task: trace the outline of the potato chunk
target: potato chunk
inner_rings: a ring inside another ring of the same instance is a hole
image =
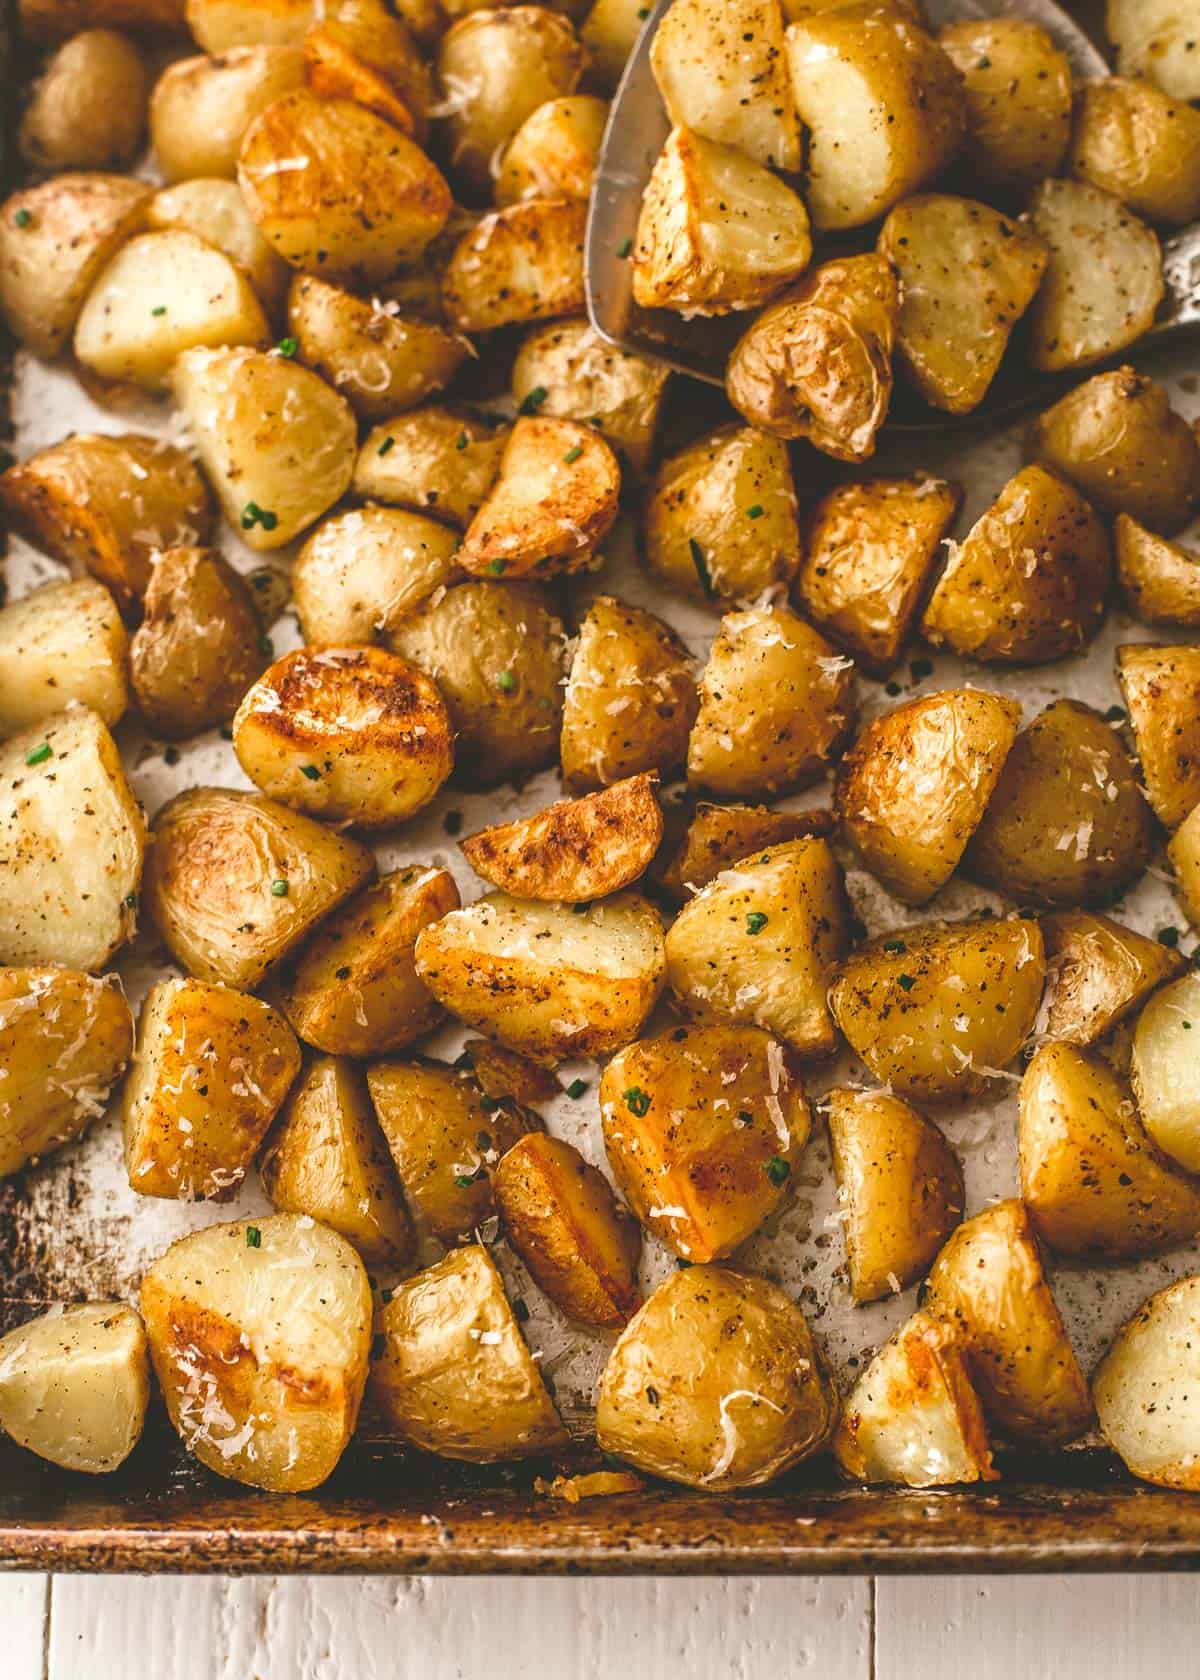
[[[1144,76],[1174,98],[1188,101],[1200,98],[1200,66],[1196,65],[1194,21],[1189,4],[1180,0],[1107,0],[1106,33],[1116,49],[1118,69],[1122,76]]]
[[[305,1216],[277,1214],[210,1227],[182,1238],[152,1265],[141,1286],[141,1304],[155,1370],[172,1423],[188,1451],[222,1477],[279,1492],[300,1492],[319,1485],[334,1470],[354,1428],[366,1378],[371,1338],[372,1303],[368,1278],[357,1253],[342,1237]]]
[[[762,806],[720,805],[699,801],[692,815],[683,810],[684,826],[671,822],[667,840],[651,869],[654,880],[671,897],[681,905],[730,866],[781,843],[806,838],[828,838],[834,827],[829,810],[779,811]]]
[[[1200,975],[1189,973],[1162,988],[1148,1001],[1138,1017],[1134,1032],[1131,1070],[1133,1087],[1141,1120],[1156,1145],[1190,1174],[1200,1172],[1200,1070],[1197,1065],[1194,1033],[1200,1031]]]
[[[463,529],[471,522],[495,481],[508,429],[490,426],[480,419],[431,405],[375,428],[367,437],[357,458],[353,487],[356,494],[421,512]]]
[[[939,32],[937,42],[962,76],[967,110],[965,153],[971,175],[1016,198],[1060,169],[1070,140],[1072,108],[1072,72],[1069,60],[1043,28],[1025,18],[999,16],[953,21]]]
[[[588,199],[609,110],[607,102],[590,95],[553,97],[536,108],[522,123],[503,152],[493,192],[498,207],[536,197]]]
[[[595,0],[579,28],[581,39],[590,56],[592,71],[605,90],[615,90],[643,26],[645,9],[640,0]]]
[[[125,670],[128,639],[111,593],[96,580],[87,578],[43,585],[0,611],[0,735],[8,735],[36,724],[75,703],[89,707],[111,727],[119,721],[130,703]]]
[[[279,97],[304,85],[304,57],[296,45],[259,44],[229,48],[215,57],[206,54],[170,63],[156,82],[150,102],[150,134],[155,157],[168,182],[202,178],[235,179],[242,138],[251,121]]]
[[[940,1130],[901,1099],[872,1090],[837,1088],[828,1094],[828,1122],[841,1208],[850,1286],[855,1302],[863,1303],[901,1291],[920,1278],[962,1216],[965,1200],[962,1170],[955,1153]]]
[[[306,642],[311,645],[371,643],[456,578],[458,535],[444,524],[401,509],[373,505],[332,514],[313,531],[291,567],[292,598]]]
[[[1134,1013],[1158,987],[1181,972],[1187,964],[1180,952],[1101,915],[1080,910],[1063,910],[1041,918],[1051,982],[1044,1026],[1044,1036],[1088,1047],[1105,1037],[1114,1027]]]
[[[1151,1295],[1119,1331],[1093,1374],[1092,1391],[1101,1434],[1130,1471],[1142,1480],[1169,1488],[1194,1490],[1200,1487],[1200,1459],[1197,1455],[1200,1426],[1195,1415],[1196,1382],[1200,1369],[1195,1324],[1200,1305],[1200,1277],[1187,1277]]]
[[[1165,828],[1174,831],[1200,802],[1200,647],[1137,643],[1121,646],[1117,652],[1118,675],[1128,710],[1148,801]]]
[[[675,0],[661,22],[651,48],[651,65],[671,124],[686,126],[710,141],[741,150],[758,163],[788,172],[799,171],[803,157],[801,131],[785,53],[784,20],[778,0]]]
[[[581,313],[585,303],[583,259],[587,206],[576,199],[531,199],[484,216],[456,245],[442,277],[442,298],[447,320],[461,332],[479,333],[510,325]]]
[[[1168,845],[1168,855],[1176,875],[1178,891],[1188,918],[1194,928],[1200,929],[1200,804],[1180,827]]]
[[[1200,114],[1188,104],[1176,101],[1148,82],[1111,77],[1079,88],[1067,172],[1119,198],[1146,220],[1184,226],[1200,217]]]
[[[423,145],[428,135],[428,112],[433,100],[433,79],[431,69],[403,19],[382,0],[335,0],[334,4],[313,5],[313,21],[303,36],[308,85],[323,99],[346,97],[384,118]]]
[[[80,1135],[99,1114],[130,1058],[133,1046],[133,1025],[129,1007],[117,983],[61,967],[0,968],[0,1069],[4,1070],[0,1106],[0,1178],[16,1172]]]
[[[656,1000],[666,974],[663,935],[658,914],[648,902],[634,893],[619,894],[576,915],[571,908],[513,899],[498,892],[423,929],[416,943],[417,974],[437,999],[457,1017],[545,1065],[616,1050],[634,1038]]]
[[[22,156],[34,169],[99,169],[131,163],[137,151],[145,125],[149,90],[147,66],[137,47],[126,37],[109,29],[87,29],[65,42],[53,56],[40,80],[36,83],[20,124],[19,143]]]
[[[1126,514],[1118,514],[1114,528],[1115,550],[1119,580],[1131,611],[1142,623],[1164,627],[1200,628],[1200,560],[1191,551],[1156,534]]]
[[[97,1474],[114,1471],[124,1462],[140,1439],[151,1394],[147,1339],[141,1320],[131,1308],[116,1302],[55,1307],[0,1338],[0,1429],[40,1457],[69,1470]]]
[[[146,907],[174,959],[195,978],[249,989],[257,986],[271,967],[294,949],[322,919],[372,877],[375,862],[366,848],[273,801],[248,792],[197,787],[177,796],[157,815],[145,889]]]
[[[542,416],[574,419],[592,425],[639,473],[647,470],[651,462],[668,373],[664,367],[618,350],[600,338],[584,319],[535,327],[525,338],[513,364],[511,395],[518,408],[535,392],[543,393],[537,412]]]
[[[834,799],[838,819],[868,869],[905,904],[918,905],[930,900],[951,877],[985,810],[1019,728],[1020,709],[1016,701],[965,687],[947,690],[905,703],[869,723],[838,766]]]
[[[571,903],[591,902],[629,886],[644,874],[661,841],[663,825],[653,777],[645,775],[618,783],[577,800],[557,802],[534,816],[487,828],[461,842],[461,850],[476,873],[501,890],[519,897]]]
[[[314,7],[313,0],[186,0],[187,25],[196,39],[209,53],[221,54],[227,49],[249,44],[299,44],[310,23]]]
[[[227,987],[178,978],[150,988],[139,1021],[135,1068],[125,1086],[123,1098],[125,1161],[131,1187],[140,1194],[182,1200],[226,1200],[239,1186],[300,1067],[300,1047],[282,1015],[261,1001]]]
[[[280,314],[292,272],[261,234],[235,181],[226,179],[197,178],[183,181],[156,194],[148,209],[148,221],[152,229],[185,231],[223,252],[246,277],[268,317],[275,318]],[[224,345],[236,341],[228,335],[216,341]],[[172,306],[167,304],[167,315],[172,314]]]

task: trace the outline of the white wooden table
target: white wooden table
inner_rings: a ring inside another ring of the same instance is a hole
[[[674,1674],[685,1680],[834,1680],[1138,1680],[1195,1680],[1200,1673],[1200,1596],[1191,1577],[1075,1577],[822,1581],[809,1578],[724,1580],[164,1579],[0,1576],[0,1675],[10,1680],[260,1680],[581,1680],[622,1680],[623,1675]]]

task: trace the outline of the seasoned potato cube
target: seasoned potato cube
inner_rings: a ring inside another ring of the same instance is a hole
[[[892,394],[892,355],[901,304],[898,281],[891,267],[877,253],[828,261],[758,317],[735,346],[726,370],[726,393],[733,406],[753,425],[787,439],[804,438],[826,454],[852,462],[868,459],[874,452],[876,435],[886,415]]]
[[[314,0],[186,0],[187,24],[198,43],[210,53],[219,54],[228,49],[250,44],[300,44],[314,13]]]
[[[962,498],[957,486],[927,474],[904,478],[878,478],[835,487],[815,507],[809,521],[806,550],[796,582],[797,600],[810,620],[875,677],[887,677],[900,658],[943,541],[956,518]]]
[[[655,789],[656,777],[642,774],[576,800],[559,801],[535,815],[482,830],[459,843],[465,857],[477,874],[494,886],[517,897],[572,903],[591,902],[629,886],[643,875],[658,849],[664,825]]]
[[[828,1096],[828,1122],[841,1211],[851,1291],[856,1302],[866,1302],[901,1291],[925,1275],[928,1266],[962,1216],[965,1203],[962,1169],[954,1152],[940,1130],[901,1099],[872,1090],[836,1088]]]
[[[1117,649],[1117,671],[1129,714],[1148,802],[1165,828],[1174,831],[1200,802],[1200,647],[1136,643]]]
[[[429,66],[403,19],[395,16],[384,0],[334,0],[334,4],[313,5],[313,22],[303,38],[308,84],[321,98],[348,98],[381,116],[423,144],[428,134],[428,112],[433,99],[433,77]]]
[[[1194,1033],[1200,1030],[1200,975],[1190,973],[1159,990],[1144,1006],[1134,1028],[1131,1067],[1132,1083],[1141,1120],[1156,1145],[1189,1173],[1200,1172],[1200,1070],[1197,1066]]]
[[[646,565],[669,589],[693,599],[725,605],[756,598],[776,585],[790,583],[801,561],[801,543],[795,490],[787,447],[781,440],[747,426],[726,426],[706,435],[661,463],[650,485],[642,521]]]
[[[215,488],[227,519],[248,546],[259,550],[281,547],[319,518],[346,490],[353,474],[356,451],[356,426],[349,404],[309,370],[286,358],[242,348],[185,351],[172,372],[175,396],[186,417],[199,458]]]
[[[659,26],[651,48],[651,65],[671,124],[687,127],[706,139],[741,151],[760,164],[789,172],[799,171],[803,157],[801,132],[790,82],[784,40],[784,19],[778,0],[675,0]]]
[[[269,316],[279,316],[292,272],[261,234],[235,181],[226,179],[198,178],[185,180],[156,194],[147,211],[151,228],[187,231],[225,254],[247,276],[257,298]],[[227,336],[218,341],[225,345],[234,341]]]
[[[416,973],[435,997],[458,1018],[547,1066],[575,1057],[602,1055],[633,1041],[657,998],[666,972],[663,935],[657,911],[633,892],[618,895],[577,914],[569,907],[522,901],[497,892],[421,931],[416,944]]]
[[[826,998],[830,969],[846,950],[848,917],[841,871],[827,843],[816,837],[781,844],[722,872],[686,904],[667,933],[667,981],[690,1015],[702,1020],[756,1025],[776,1034],[802,1057],[821,1056],[832,1051],[837,1041]]]
[[[870,941],[842,961],[828,999],[836,1024],[872,1073],[896,1095],[920,1102],[979,1096],[1021,1050],[1036,1022],[1046,972],[1042,934],[1035,921],[1018,919],[929,923]]]
[[[805,1091],[782,1043],[751,1027],[714,1025],[679,1029],[631,1045],[610,1060],[601,1080],[600,1097],[605,1149],[618,1183],[642,1224],[677,1254],[695,1263],[729,1256],[785,1203],[810,1134],[811,1120]]]
[[[65,1469],[95,1474],[114,1471],[124,1462],[140,1439],[150,1396],[149,1348],[141,1319],[130,1307],[115,1302],[57,1306],[0,1338],[0,1429],[24,1447]]]
[[[580,37],[590,56],[592,72],[606,91],[615,90],[648,14],[642,0],[595,0],[580,26]]]
[[[442,299],[447,320],[462,332],[477,333],[520,323],[581,313],[585,303],[583,260],[587,205],[577,200],[561,198],[526,200],[484,216],[458,243],[442,275]]]
[[[495,1194],[507,1237],[540,1288],[570,1317],[598,1328],[616,1328],[624,1324],[641,1303],[636,1276],[642,1238],[637,1225],[617,1202],[607,1180],[568,1143],[536,1132],[527,1134],[506,1153],[495,1172]]]
[[[1194,1490],[1200,1487],[1200,1458],[1196,1455],[1200,1430],[1195,1415],[1196,1380],[1200,1370],[1195,1324],[1200,1305],[1200,1277],[1186,1277],[1152,1295],[1120,1329],[1092,1376],[1092,1393],[1101,1434],[1131,1472],[1142,1480],[1169,1488]]]
[[[1178,891],[1186,914],[1193,927],[1200,930],[1200,804],[1176,831],[1168,846],[1168,856],[1175,871]]]
[[[962,544],[951,546],[948,561],[925,610],[921,629],[928,641],[984,663],[1041,664],[1075,653],[1095,635],[1103,620],[1113,564],[1106,531],[1091,506],[1064,480],[1034,464],[1017,474],[978,521]]]
[[[279,97],[304,85],[304,57],[296,46],[272,44],[234,47],[213,58],[207,54],[177,61],[167,66],[155,84],[150,104],[150,138],[157,161],[168,182],[204,177],[235,180],[242,139],[251,121]]]
[[[281,987],[279,1003],[298,1035],[306,1042],[332,1055],[362,1057],[380,1055],[400,1049],[432,1030],[442,1020],[442,1010],[415,975],[414,944],[420,929],[460,906],[459,894],[452,877],[443,869],[409,866],[392,872],[361,891],[330,918],[307,945]]]
[[[1150,83],[1112,77],[1080,87],[1076,100],[1068,173],[1114,195],[1150,221],[1184,225],[1200,217],[1200,112],[1171,98]]]
[[[125,1161],[131,1187],[140,1194],[183,1200],[227,1200],[240,1184],[301,1065],[300,1047],[282,1015],[263,1002],[233,989],[189,979],[173,979],[154,985],[146,997],[139,1022],[135,1065],[123,1093]]]
[[[110,727],[118,722],[130,704],[125,669],[128,639],[113,598],[103,585],[89,577],[72,581],[44,585],[0,611],[0,734],[8,735],[33,725],[76,703],[89,707]]]
[[[535,392],[544,393],[538,407],[539,415],[585,421],[621,452],[636,471],[645,471],[651,462],[668,369],[621,351],[603,341],[584,320],[553,323],[532,330],[523,342],[512,367],[512,397],[518,408]]]
[[[1067,180],[1046,180],[1035,190],[1029,212],[1034,228],[1050,249],[1050,261],[1039,293],[1030,312],[1029,359],[1035,368],[1050,372],[1090,365],[1116,354],[1140,338],[1152,324],[1164,291],[1161,251],[1156,235],[1115,197],[1087,183]]]
[[[277,1214],[209,1227],[182,1238],[152,1265],[141,1286],[141,1304],[155,1370],[172,1423],[188,1451],[219,1476],[279,1492],[300,1492],[319,1485],[336,1466],[354,1428],[366,1378],[371,1340],[372,1302],[368,1278],[356,1251],[339,1235],[305,1216]]]
[[[136,31],[177,33],[184,25],[185,0],[18,0],[18,11],[22,36],[29,40],[52,40],[71,35],[83,28],[99,25]]]
[[[16,1172],[78,1136],[103,1110],[108,1094],[128,1063],[133,1047],[133,1022],[128,1005],[117,983],[60,967],[0,969],[0,1067],[3,1071],[3,1097],[0,1101],[0,1178]]]
[[[374,428],[363,443],[355,467],[353,485],[355,494],[424,513],[464,529],[471,522],[495,481],[508,430],[444,408],[427,407]]]
[[[35,87],[20,126],[19,143],[22,156],[32,167],[47,170],[98,169],[130,163],[139,148],[146,121],[149,81],[145,60],[135,45],[122,34],[98,27],[75,35],[56,51]]]
[[[1041,918],[1050,978],[1044,1030],[1045,1037],[1086,1046],[1095,1044],[1136,1011],[1158,987],[1181,972],[1187,964],[1180,952],[1101,915],[1080,910],[1063,910]]]
[[[465,1041],[463,1051],[455,1064],[472,1072],[475,1082],[487,1097],[513,1100],[522,1106],[547,1101],[560,1095],[562,1088],[554,1074],[491,1039],[473,1038]]]
[[[965,1344],[970,1375],[979,1390],[989,1417],[1006,1434],[1047,1446],[1061,1445],[1083,1434],[1093,1422],[1086,1384],[1046,1279],[1036,1234],[1022,1201],[1012,1199],[993,1204],[957,1228],[938,1257],[930,1273],[926,1307],[933,1316],[955,1326]]]
[[[762,607],[725,615],[700,682],[700,708],[688,742],[688,781],[720,796],[737,798],[784,792],[822,777],[853,725],[855,710],[853,664],[787,607]]]
[[[476,1462],[516,1459],[559,1450],[567,1445],[567,1435],[507,1299],[501,1277],[485,1247],[477,1243],[456,1250],[439,1263],[400,1285],[378,1319],[384,1347],[371,1369],[371,1398],[404,1439],[441,1457]]]
[[[501,156],[494,194],[498,207],[530,198],[575,198],[586,201],[590,195],[592,180],[608,116],[607,102],[589,95],[552,98],[536,108],[521,124]]]
[[[617,1342],[601,1377],[596,1422],[599,1448],[653,1475],[694,1487],[723,1492],[762,1485],[825,1445],[837,1419],[838,1401],[803,1313],[782,1290],[768,1280],[709,1266],[695,1266],[669,1276],[634,1317]]]
[[[1016,197],[1060,170],[1070,140],[1072,107],[1072,74],[1070,61],[1043,29],[1022,17],[988,17],[951,22],[937,34],[937,42],[963,78],[967,111],[965,154],[971,176]]]
[[[292,1092],[264,1151],[260,1169],[264,1191],[276,1210],[308,1216],[335,1231],[354,1246],[368,1265],[404,1267],[412,1260],[416,1238],[383,1136],[373,1113],[362,1072],[352,1063],[339,1058],[323,1057],[314,1062]]]
[[[305,543],[291,569],[292,597],[306,643],[324,645],[372,642],[456,578],[458,535],[443,524],[396,508],[371,506],[334,514],[319,525]]]
[[[654,879],[677,903],[683,903],[732,865],[778,844],[807,837],[826,838],[832,833],[833,821],[829,810],[777,811],[762,806],[718,805],[700,801],[690,817],[684,812],[686,826],[681,830],[672,825],[667,841],[651,869]]]
[[[1114,528],[1114,543],[1119,580],[1132,613],[1144,623],[1155,626],[1195,628],[1200,625],[1200,561],[1189,550],[1158,535],[1127,514],[1118,514]]]
[[[1117,52],[1117,65],[1122,76],[1144,76],[1174,98],[1182,100],[1200,99],[1200,66],[1196,65],[1194,16],[1188,0],[1112,0],[1107,0],[1106,31]]]

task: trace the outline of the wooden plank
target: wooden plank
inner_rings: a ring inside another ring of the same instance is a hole
[[[44,1638],[49,1577],[45,1575],[26,1574],[0,1575],[0,1625],[3,1629],[3,1657],[0,1668],[5,1680],[43,1680]]]

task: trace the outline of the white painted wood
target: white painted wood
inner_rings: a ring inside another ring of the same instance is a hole
[[[5,1680],[43,1680],[43,1640],[49,1577],[44,1575],[21,1574],[11,1575],[0,1574],[0,1670]]]

